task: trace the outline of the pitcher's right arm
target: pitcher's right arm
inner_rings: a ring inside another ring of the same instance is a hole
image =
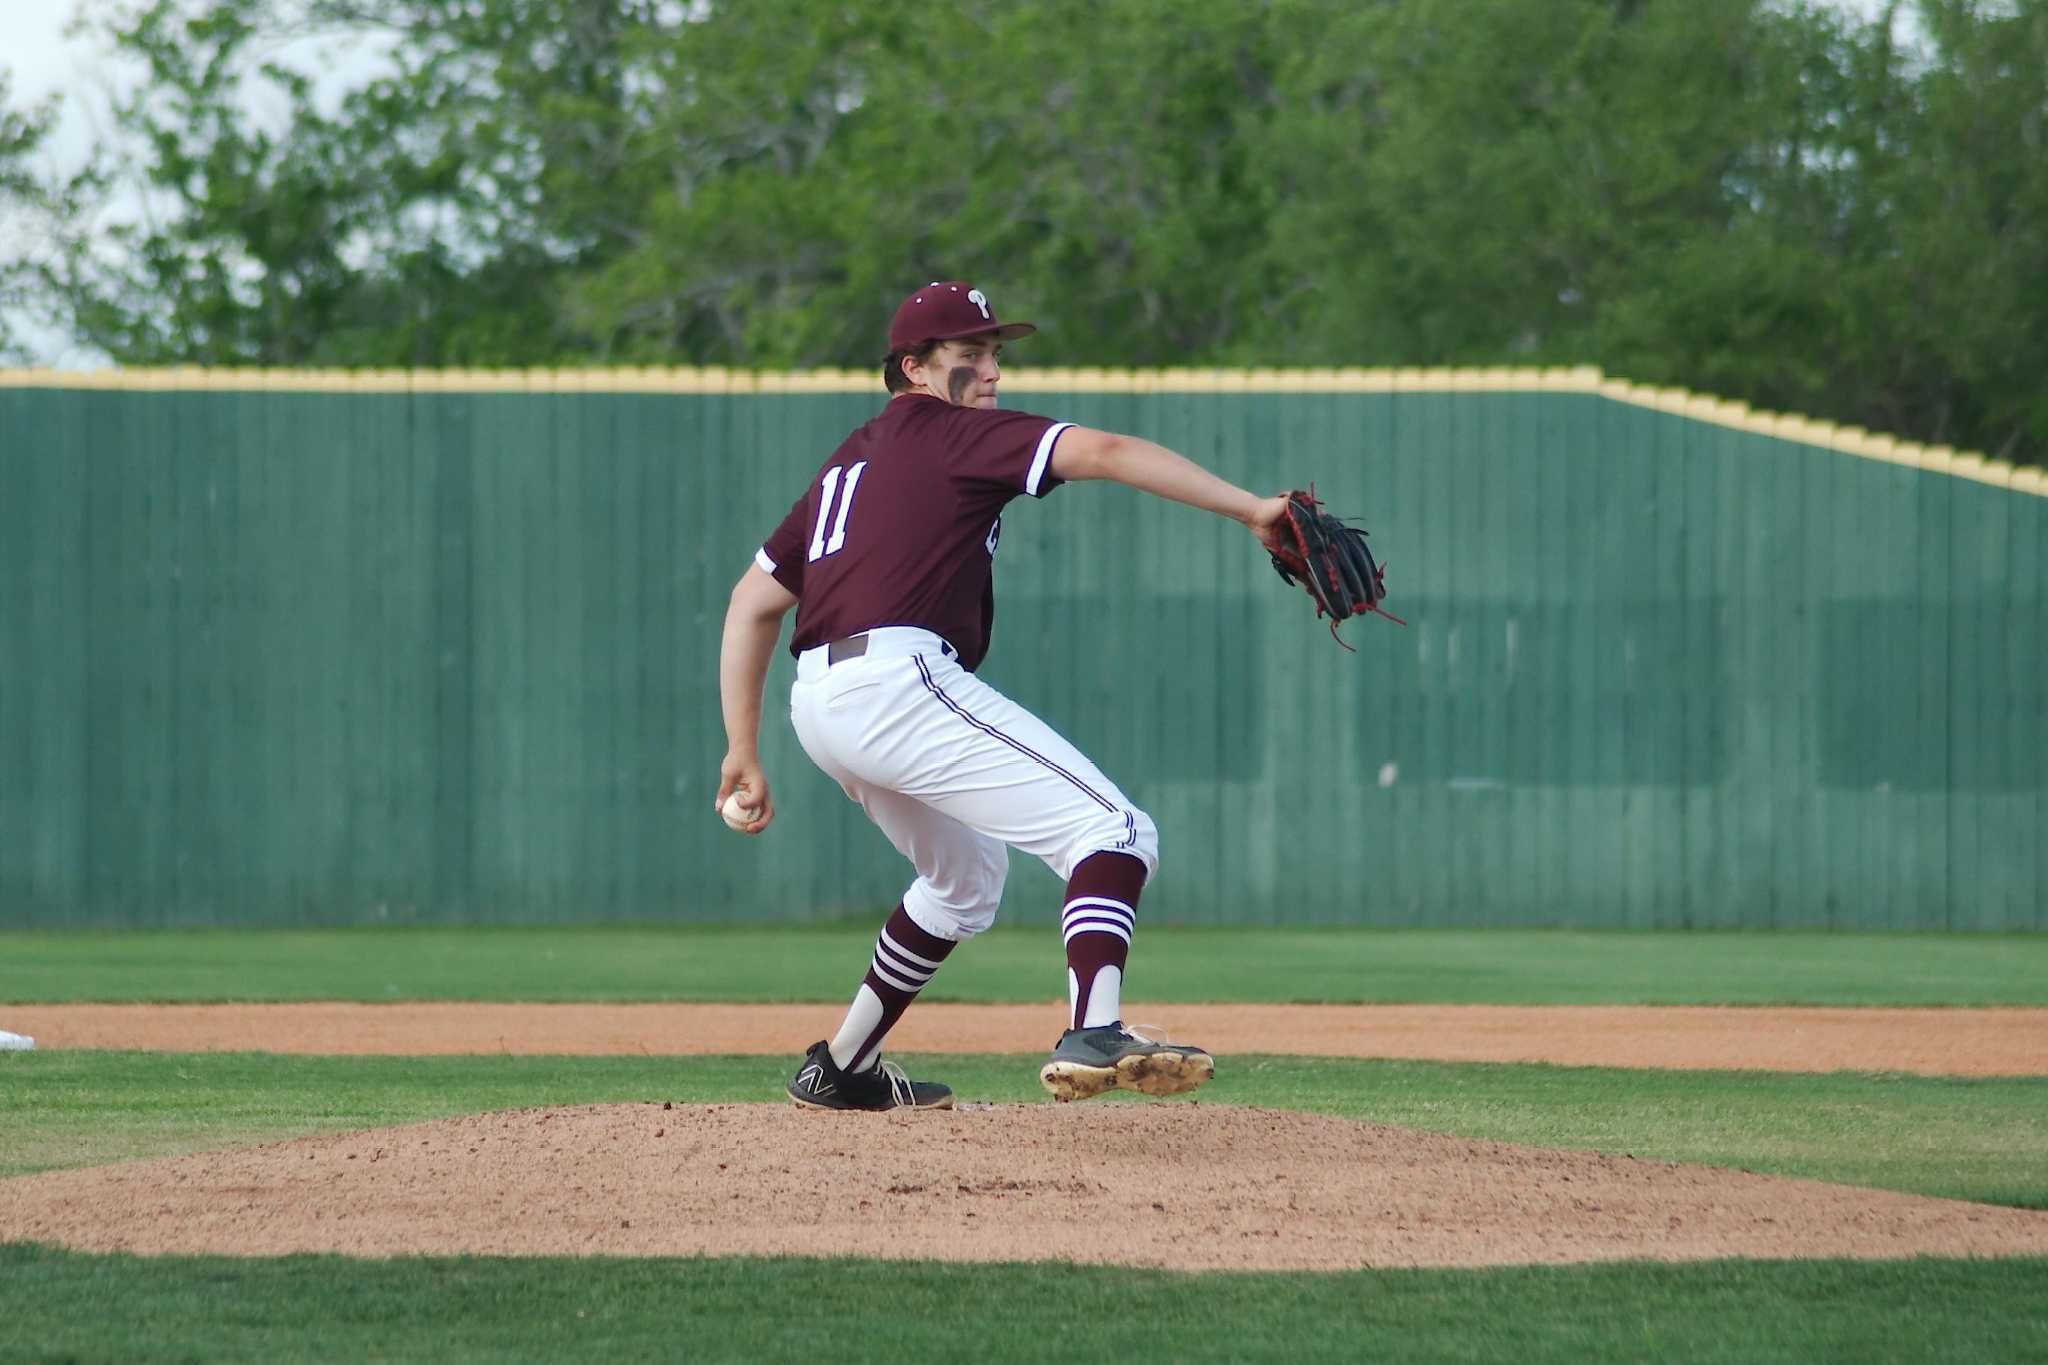
[[[750,565],[731,593],[721,641],[719,672],[721,706],[728,744],[713,809],[721,809],[727,797],[737,790],[744,805],[757,809],[757,817],[742,830],[755,835],[766,828],[774,816],[768,781],[761,768],[758,751],[763,689],[772,654],[780,634],[783,618],[799,599],[757,565]]]

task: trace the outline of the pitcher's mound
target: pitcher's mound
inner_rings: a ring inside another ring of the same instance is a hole
[[[410,1126],[0,1181],[0,1239],[149,1253],[832,1255],[973,1260],[1057,1259],[1196,1270],[1557,1263],[1629,1258],[1989,1256],[2048,1253],[2048,1214],[1600,1154],[1522,1148],[1291,1112],[1207,1105],[1205,1104],[970,1105],[951,1112],[870,1116],[806,1112],[780,1105],[666,1106],[659,1103],[502,1112]]]

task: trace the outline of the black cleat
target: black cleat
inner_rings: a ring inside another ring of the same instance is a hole
[[[798,1070],[786,1086],[789,1097],[799,1107],[826,1110],[883,1111],[899,1108],[924,1109],[951,1109],[954,1102],[950,1088],[940,1083],[910,1080],[896,1063],[883,1061],[870,1071],[846,1074],[833,1062],[827,1042],[822,1040],[811,1046]]]

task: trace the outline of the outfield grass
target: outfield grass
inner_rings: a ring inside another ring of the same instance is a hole
[[[0,1316],[0,1359],[67,1359],[555,1361],[561,1360],[886,1361],[968,1358],[989,1361],[1505,1361],[1520,1365],[1598,1361],[1682,1361],[1705,1365],[2040,1360],[2047,1349],[2040,1306],[2048,1300],[2048,1260],[1645,1264],[1465,1271],[1188,1275],[1042,1264],[976,1266],[865,1261],[278,1257],[274,1258],[80,1256],[37,1247],[0,1246],[9,1310]]]
[[[1494,1140],[1720,1165],[1959,1198],[2048,1209],[2048,1078],[1953,1079],[1895,1075],[1680,1072],[1254,1056],[1226,1058],[1204,1101],[1289,1108]],[[749,1057],[679,1058],[444,1057],[384,1058],[61,1051],[0,1055],[0,1176],[520,1107],[627,1101],[778,1101],[792,1059]],[[964,1100],[1045,1101],[1034,1076],[1038,1057],[909,1055],[905,1062],[953,1085]]]
[[[2048,936],[1191,928],[1142,927],[1132,962],[1133,998],[1176,1001],[1563,1004],[2048,1005]],[[853,924],[717,928],[433,928],[241,931],[12,932],[0,939],[0,1002],[346,1000],[692,1001],[843,1002],[867,965],[878,920]],[[924,999],[1028,1003],[1065,995],[1064,967],[1056,932],[1048,926],[1008,926],[963,946],[925,992]]]

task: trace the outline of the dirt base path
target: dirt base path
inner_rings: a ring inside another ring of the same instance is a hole
[[[1196,1104],[1094,1104],[991,1105],[912,1115],[822,1115],[780,1106],[611,1105],[495,1113],[391,1129],[0,1181],[0,1238],[53,1242],[84,1250],[168,1253],[839,1255],[984,1261],[1052,1259],[1197,1270],[1554,1264],[1619,1259],[2048,1255],[2048,1214],[1600,1154],[1529,1149],[1297,1113]]]
[[[1707,1008],[1310,1005],[1168,1005],[1132,1006],[1127,1018],[1160,1021],[1173,1035],[1223,1054],[1257,1053],[1693,1069],[1872,1070],[1967,1076],[2048,1075],[2048,1009]],[[218,1005],[24,1005],[0,1007],[0,1027],[33,1036],[42,1048],[125,1048],[168,1051],[250,1050],[313,1054],[795,1055],[835,1027],[842,1009],[834,1005],[633,1004],[311,1003]],[[891,1048],[909,1052],[1033,1052],[1049,1050],[1064,1024],[1063,1003],[1015,1006],[920,1003],[891,1036]]]

